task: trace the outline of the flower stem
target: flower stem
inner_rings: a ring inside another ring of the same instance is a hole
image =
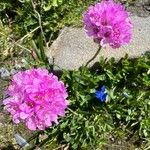
[[[101,49],[101,47],[100,45],[97,51],[94,55],[85,65],[86,68],[91,62],[92,61],[96,58],[99,53]]]

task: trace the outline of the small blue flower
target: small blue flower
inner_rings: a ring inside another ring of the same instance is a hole
[[[106,100],[106,98],[108,94],[106,92],[104,84],[100,89],[101,90],[97,90],[95,94],[96,98],[101,102],[105,102]]]

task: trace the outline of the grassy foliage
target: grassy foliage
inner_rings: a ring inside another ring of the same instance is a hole
[[[94,2],[94,0],[85,1],[81,0],[80,1],[70,0],[66,1],[62,0],[52,0],[46,1],[48,0],[41,1],[39,0],[35,2],[36,1],[22,0],[16,0],[16,2],[6,1],[0,3],[1,9],[1,20],[2,20],[6,23],[10,22],[10,20],[14,22],[11,22],[15,32],[16,36],[18,37],[22,36],[33,29],[39,25],[39,22],[37,14],[36,14],[34,9],[38,10],[37,11],[40,15],[42,21],[42,25],[44,29],[44,33],[46,34],[47,38],[50,38],[51,34],[54,34],[58,32],[64,25],[65,24],[69,25],[75,23],[73,24],[79,23],[77,24],[82,24],[80,18],[82,17],[82,13],[86,7],[90,4]],[[80,23],[79,22],[80,19]]]
[[[116,64],[113,58],[107,62],[103,59],[100,60],[99,66],[95,72],[84,67],[77,71],[64,71],[62,75],[62,79],[68,87],[70,105],[67,111],[66,117],[61,119],[59,125],[49,129],[45,132],[48,134],[50,133],[52,138],[57,139],[58,143],[69,145],[71,149],[93,149],[105,147],[110,141],[110,137],[117,139],[129,141],[133,139],[135,143],[142,142],[149,142],[150,138],[150,96],[150,90],[149,92],[150,84],[149,76],[150,72],[150,55],[148,54],[138,59],[130,60],[126,57],[121,60]],[[108,93],[108,97],[106,103],[100,103],[95,97],[95,90],[99,88],[101,85],[105,85]]]

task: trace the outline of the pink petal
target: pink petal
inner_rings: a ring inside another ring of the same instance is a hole
[[[29,118],[26,123],[27,127],[31,130],[35,131],[36,129],[36,123],[30,118]]]
[[[29,116],[29,115],[23,112],[20,113],[20,118],[24,120],[25,119]]]

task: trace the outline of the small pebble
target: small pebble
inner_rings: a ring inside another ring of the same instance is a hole
[[[6,68],[2,67],[1,69],[0,67],[0,77],[2,78],[11,76],[10,75],[10,74],[8,70]]]
[[[10,74],[13,75],[17,73],[17,70],[13,69],[11,69]]]
[[[17,143],[20,147],[25,147],[29,146],[29,142],[28,144],[27,141],[22,137],[18,134],[16,134],[14,135]]]

